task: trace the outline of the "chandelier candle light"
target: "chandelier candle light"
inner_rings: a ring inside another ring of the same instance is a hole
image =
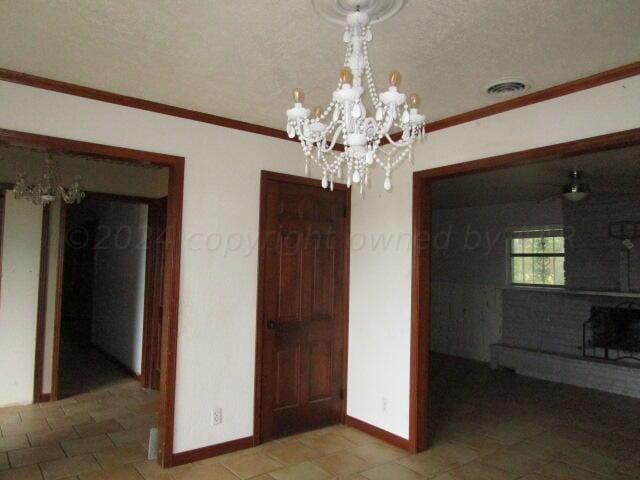
[[[347,45],[344,66],[341,70],[338,85],[327,108],[315,107],[312,114],[304,105],[304,92],[297,87],[293,92],[294,107],[287,110],[287,133],[290,138],[298,137],[305,157],[305,171],[308,175],[310,159],[322,169],[322,188],[333,188],[333,182],[346,174],[347,187],[358,183],[362,194],[364,185],[368,185],[370,170],[376,163],[385,171],[384,188],[391,191],[391,172],[406,159],[412,160],[412,146],[425,135],[425,116],[419,113],[420,98],[416,93],[408,97],[398,90],[401,78],[399,71],[389,72],[389,88],[378,95],[368,57],[367,45],[372,39],[369,14],[356,5],[354,10],[347,14],[344,41]],[[365,89],[375,114],[370,117],[363,101]],[[402,132],[401,139],[393,140],[392,133],[395,129]],[[344,152],[337,149],[338,139],[344,146]]]
[[[26,178],[26,174],[19,174],[15,185],[13,189],[14,195],[16,199],[24,199],[30,201],[36,205],[46,205],[55,201],[60,196],[64,202],[69,204],[78,203],[86,196],[80,185],[80,177],[76,177],[68,189],[56,183],[56,178],[53,161],[49,156],[44,160],[44,168],[40,182],[36,184],[28,184]]]

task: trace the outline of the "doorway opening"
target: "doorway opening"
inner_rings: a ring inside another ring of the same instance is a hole
[[[441,398],[451,387],[450,377],[467,377],[469,384],[483,382],[490,378],[496,378],[496,404],[508,397],[514,378],[507,370],[518,369],[512,351],[500,341],[506,331],[498,332],[497,342],[486,359],[494,363],[494,349],[498,354],[504,349],[510,350],[496,366],[506,367],[506,371],[493,372],[468,360],[454,360],[441,354],[431,355],[431,349],[470,355],[478,350],[477,339],[492,336],[482,332],[466,331],[465,316],[477,314],[465,302],[473,304],[474,298],[462,287],[457,290],[461,294],[443,307],[443,299],[456,293],[451,287],[440,287],[434,281],[442,271],[443,258],[459,262],[461,271],[469,265],[462,254],[448,256],[440,250],[445,245],[451,246],[455,243],[446,226],[442,235],[442,219],[448,216],[441,211],[435,214],[436,200],[445,198],[444,182],[457,181],[464,182],[478,175],[493,175],[492,179],[484,183],[492,187],[478,187],[464,201],[472,197],[481,202],[482,196],[501,195],[508,191],[520,196],[524,191],[547,196],[536,200],[545,204],[539,210],[545,219],[529,229],[520,224],[530,222],[531,212],[518,211],[528,217],[501,230],[500,246],[496,246],[496,235],[477,234],[470,225],[481,217],[476,211],[459,232],[466,255],[484,241],[485,252],[492,247],[506,260],[497,273],[515,295],[520,295],[527,289],[535,291],[536,295],[559,295],[563,297],[551,305],[575,305],[575,301],[569,302],[570,295],[587,295],[585,285],[573,290],[565,285],[565,281],[577,281],[579,274],[569,280],[570,270],[565,263],[565,248],[564,227],[550,218],[552,202],[565,202],[564,215],[559,214],[560,221],[585,197],[563,196],[563,178],[548,179],[555,161],[560,171],[579,169],[591,161],[596,169],[601,156],[637,147],[640,143],[640,129],[626,131],[468,162],[414,173],[413,208],[413,246],[410,423],[410,446],[414,452],[425,450],[442,432],[443,407],[449,406],[456,393],[450,391],[446,399]],[[496,187],[512,167],[528,170],[522,178],[535,178],[535,170],[551,169],[525,188],[515,188],[508,182],[501,187]],[[485,308],[491,296],[485,292],[477,295],[478,310]],[[582,330],[576,334],[575,356],[581,356],[582,336]],[[454,317],[441,323],[437,320],[448,307]],[[448,333],[460,326],[460,336],[447,343]],[[533,394],[520,384],[523,397],[531,398]],[[503,435],[513,434],[517,427],[502,430]],[[478,438],[472,428],[466,435],[469,439]],[[491,214],[490,218],[493,226],[500,215]],[[487,272],[485,268],[478,272],[465,272],[472,276]],[[450,190],[452,199],[462,183]],[[543,322],[534,322],[539,329],[544,327]],[[593,181],[593,191],[598,190],[597,182]],[[485,311],[478,316],[490,318]],[[467,338],[469,342],[459,342],[460,338]],[[565,340],[556,340],[556,344],[564,344]],[[581,396],[573,391],[574,400]],[[471,408],[466,415],[474,416]],[[610,182],[615,188],[620,182]],[[537,250],[527,250],[533,244]],[[507,208],[502,204],[501,215]],[[533,302],[537,309],[541,303]]]
[[[346,412],[346,389],[347,353],[350,192],[344,185],[334,185],[335,192],[325,190],[314,180],[263,171],[261,181],[260,235],[258,295],[254,437],[258,443],[338,423],[344,423]]]
[[[64,238],[62,261],[63,274],[60,303],[61,309],[57,350],[58,354],[57,397],[61,399],[121,383],[131,378],[140,381],[142,386],[158,390],[160,381],[160,356],[162,305],[161,296],[163,284],[162,266],[164,246],[162,239],[166,222],[166,200],[108,194],[89,194],[80,204],[64,205],[62,214]]]
[[[66,447],[61,444],[51,448],[71,456],[83,448],[84,436],[123,436],[135,444],[145,459],[151,427],[158,427],[157,459],[165,468],[174,464],[173,444],[182,199],[185,158],[180,157],[0,129],[0,146],[12,153],[3,157],[12,176],[26,171],[31,177],[30,166],[52,156],[58,164],[62,184],[66,184],[80,162],[92,164],[87,170],[75,172],[82,175],[87,197],[78,205],[67,205],[59,199],[47,206],[20,199],[7,190],[11,224],[21,228],[20,239],[13,235],[11,244],[26,258],[25,238],[31,247],[28,266],[18,271],[33,273],[32,277],[21,279],[32,284],[28,291],[30,304],[24,315],[31,323],[20,322],[25,329],[33,329],[34,345],[26,345],[21,351],[32,358],[24,363],[24,386],[31,384],[34,402],[53,401],[38,408],[56,414],[45,420],[49,428],[64,427],[73,438],[51,438],[56,442],[71,442]],[[116,317],[136,318],[134,328],[116,321]],[[120,440],[101,438],[112,447]],[[13,299],[25,303],[25,296],[15,295]],[[6,402],[23,403],[29,399],[22,398]],[[80,383],[77,375],[66,375],[74,371],[82,373]],[[34,221],[27,225],[25,211]]]

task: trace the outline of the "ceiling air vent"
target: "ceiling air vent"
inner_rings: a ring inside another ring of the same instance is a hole
[[[485,87],[484,92],[486,95],[494,97],[503,97],[514,96],[525,92],[529,89],[529,85],[520,79],[512,78],[505,78],[490,84]]]

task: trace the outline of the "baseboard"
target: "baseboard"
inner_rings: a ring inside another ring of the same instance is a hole
[[[39,403],[45,403],[51,401],[51,394],[49,393],[42,393],[39,395],[38,402]]]
[[[170,462],[171,466],[177,466],[202,460],[224,454],[230,453],[252,447],[254,446],[254,440],[253,436],[250,436],[222,443],[196,449],[173,454]]]
[[[354,428],[385,442],[407,451],[410,451],[410,445],[408,440],[377,427],[363,421],[347,415],[345,418],[345,425]]]

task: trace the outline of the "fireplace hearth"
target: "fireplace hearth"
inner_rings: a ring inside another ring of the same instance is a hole
[[[592,306],[591,311],[591,317],[583,324],[583,357],[614,361],[625,360],[636,360],[640,362],[640,304],[633,302],[624,302],[614,307]]]

